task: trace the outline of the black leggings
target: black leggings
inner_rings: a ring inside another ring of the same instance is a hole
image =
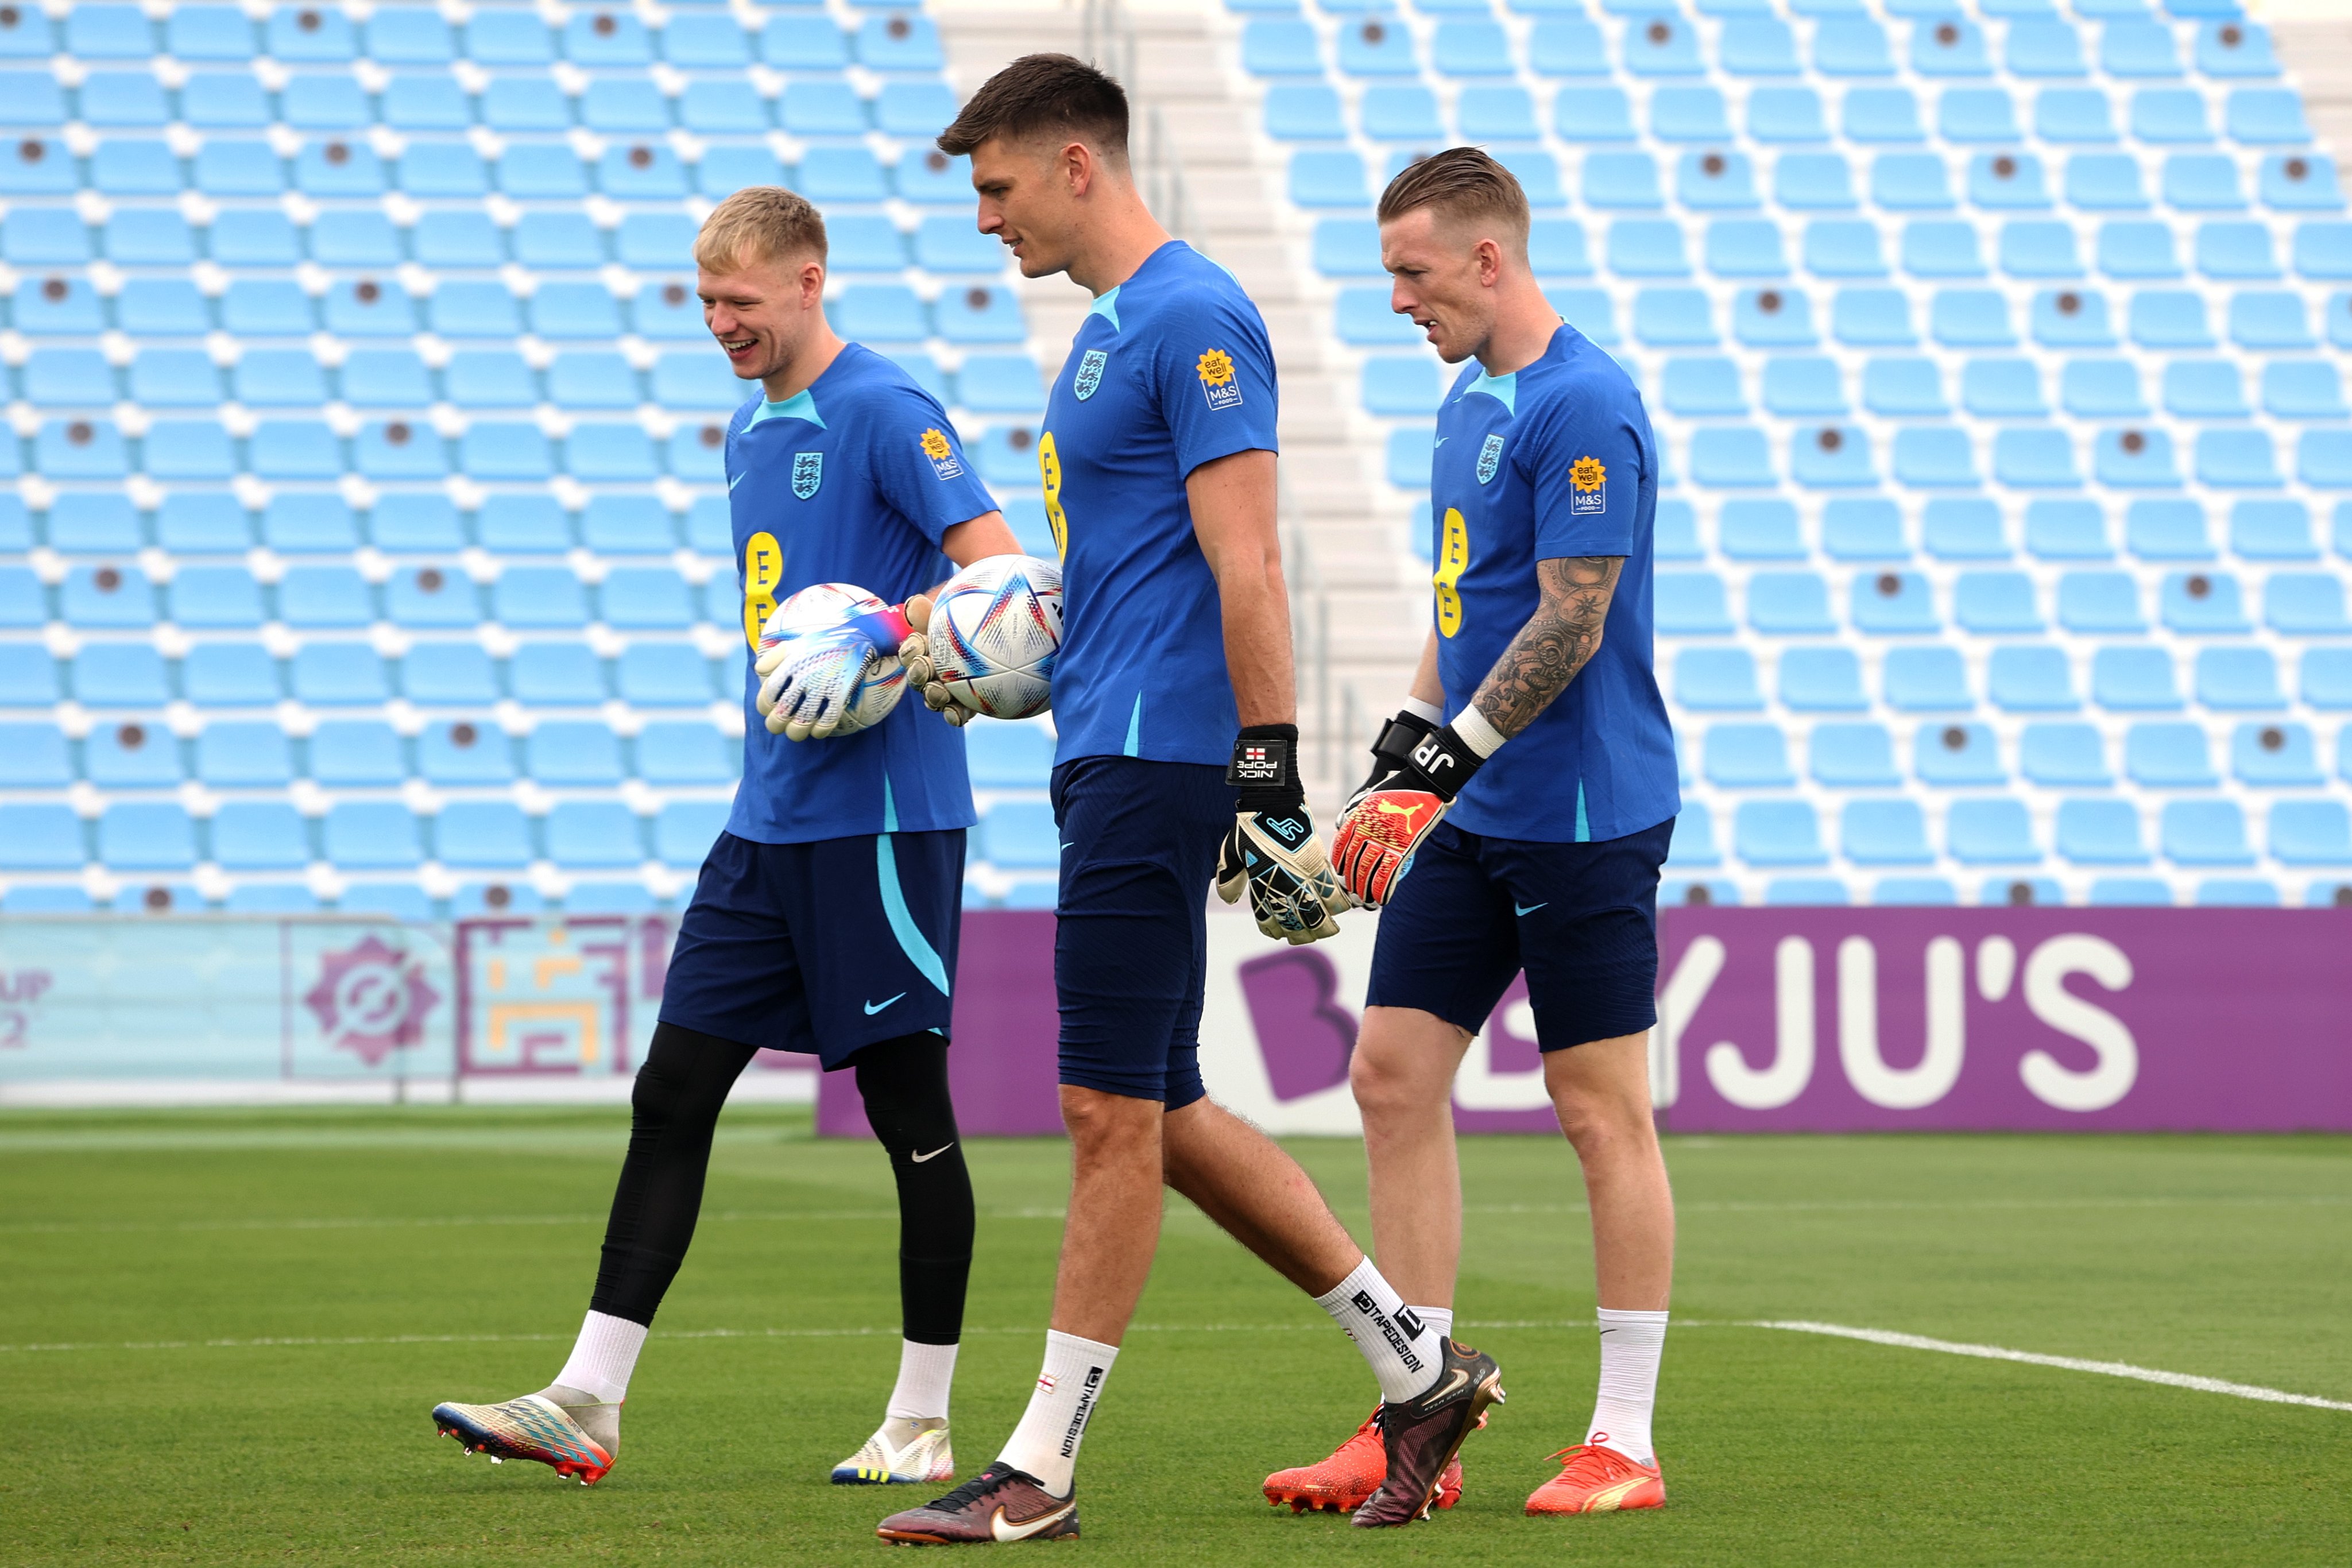
[[[716,1121],[731,1087],[755,1053],[753,1049],[663,1022],[634,1083],[632,1133],[608,1223],[591,1309],[648,1325],[685,1257],[696,1229]],[[870,1044],[849,1058],[869,1123],[889,1154],[900,1210],[900,1279],[904,1338],[947,1345],[959,1342],[975,1225],[973,1200],[949,1092],[945,1040],[926,1031]]]

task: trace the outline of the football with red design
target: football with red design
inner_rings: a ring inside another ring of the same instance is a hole
[[[945,685],[960,706],[976,714],[1007,719],[1029,717],[1051,706],[1050,681],[1062,633],[1061,570],[1055,563],[1027,556],[997,556],[978,560],[958,571],[938,592],[928,631],[938,681]]]

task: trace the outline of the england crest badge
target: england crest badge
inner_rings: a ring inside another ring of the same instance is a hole
[[[1505,438],[1500,433],[1487,434],[1477,459],[1475,473],[1477,482],[1483,486],[1491,482],[1499,470]]]
[[[806,452],[794,455],[792,480],[793,493],[797,499],[807,500],[816,494],[822,483],[823,453]]]
[[[1088,400],[1098,389],[1107,362],[1107,351],[1099,350],[1088,350],[1083,355],[1073,382],[1073,392],[1079,401]]]

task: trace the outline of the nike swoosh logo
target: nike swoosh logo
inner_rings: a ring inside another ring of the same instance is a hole
[[[873,1016],[893,1005],[907,994],[903,991],[879,1003],[868,1001],[864,1004],[864,1010],[867,1016]]]
[[[1451,437],[1445,436],[1439,436],[1434,440],[1433,451],[1436,447],[1442,446]]]
[[[1452,1370],[1449,1380],[1441,1386],[1422,1396],[1419,1402],[1426,1405],[1443,1401],[1467,1385],[1470,1380],[1467,1370],[1457,1366]]]
[[[927,1154],[919,1152],[913,1153],[911,1156],[912,1163],[925,1163],[945,1153],[955,1145],[952,1140],[949,1145],[943,1145]]]
[[[728,486],[730,492],[740,484],[745,476],[741,473],[730,477]]]
[[[1515,904],[1515,913],[1519,916],[1524,916],[1538,910],[1548,906],[1548,902],[1532,905],[1521,905]]]
[[[1003,1507],[996,1510],[992,1521],[992,1533],[997,1542],[1013,1542],[1027,1539],[1057,1523],[1075,1510],[1075,1497],[1061,1508],[1032,1521],[1019,1524],[1007,1523]]]
[[[1074,842],[1066,841],[1060,845],[1061,850],[1066,850],[1074,846]]]

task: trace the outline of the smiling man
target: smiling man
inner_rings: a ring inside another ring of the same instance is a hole
[[[1432,489],[1433,624],[1407,702],[1374,744],[1374,767],[1335,831],[1333,859],[1355,897],[1384,908],[1350,1080],[1363,1116],[1377,1254],[1419,1314],[1451,1313],[1461,1242],[1460,1186],[1450,1112],[1451,1084],[1468,1044],[1523,969],[1555,1113],[1580,1163],[1592,1220],[1601,1333],[1600,1396],[1583,1441],[1562,1451],[1563,1469],[1527,1500],[1531,1515],[1655,1507],[1664,1500],[1651,1430],[1673,1265],[1674,1208],[1650,1112],[1646,1034],[1654,1021],[1656,888],[1679,804],[1675,744],[1652,666],[1652,557],[1659,452],[1638,392],[1621,367],[1553,311],[1528,267],[1529,206],[1514,176],[1482,152],[1458,147],[1410,165],[1386,189],[1377,213],[1394,310],[1412,319],[1447,363],[1466,363],[1438,413]],[[1412,1461],[1391,1442],[1385,1461],[1391,1488]]]
[[[943,409],[893,361],[833,333],[823,308],[827,237],[816,209],[790,190],[751,187],[728,197],[703,224],[694,250],[706,322],[738,377],[761,388],[730,420],[725,453],[745,646],[745,765],[726,830],[709,852],[667,969],[659,1020],[634,1087],[632,1128],[587,1315],[570,1359],[548,1388],[499,1404],[436,1406],[436,1424],[475,1451],[545,1462],[589,1484],[617,1460],[621,1405],[649,1325],[695,1232],[715,1124],[730,1088],[761,1048],[817,1054],[827,1071],[849,1067],[895,1176],[900,1215],[901,1362],[881,1427],[831,1474],[837,1484],[940,1482],[954,1475],[947,1418],[974,1230],[973,1200],[949,1094],[947,1053],[966,830],[975,820],[960,734],[903,701],[871,727],[841,736],[811,726],[795,740],[774,693],[792,668],[753,659],[776,605],[814,583],[848,582],[897,604],[939,583],[946,567],[1019,549],[990,495],[970,472]],[[844,623],[849,638],[882,616]]]
[[[1051,791],[1062,843],[1055,953],[1062,1113],[1072,1141],[1072,1186],[1043,1366],[1024,1415],[994,1464],[941,1499],[881,1521],[883,1539],[929,1543],[1043,1541],[1076,1536],[1076,1458],[1151,1268],[1165,1182],[1318,1301],[1349,1333],[1385,1389],[1397,1395],[1432,1368],[1453,1378],[1433,1421],[1457,1443],[1463,1421],[1499,1396],[1492,1363],[1416,1322],[1281,1148],[1207,1098],[1197,1061],[1210,886],[1233,902],[1246,893],[1263,932],[1296,943],[1330,935],[1345,904],[1307,817],[1297,768],[1293,662],[1276,526],[1276,379],[1263,319],[1232,275],[1168,235],[1143,204],[1127,165],[1127,97],[1116,80],[1066,55],[1032,55],[1010,64],[975,92],[938,145],[971,157],[979,226],[1010,246],[1027,277],[1066,273],[1094,298],[1051,393],[1038,450],[1046,509],[1064,558],[1065,631],[1054,677],[1058,743]],[[1452,1448],[1433,1449],[1432,1493]],[[1236,1376],[1262,1377],[1262,1360],[1241,1359]]]

